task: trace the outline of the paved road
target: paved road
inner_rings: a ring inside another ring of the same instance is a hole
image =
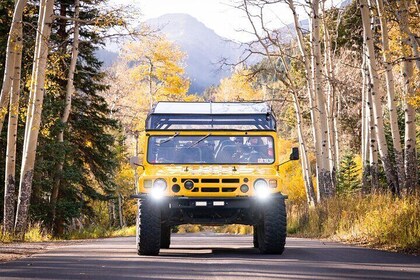
[[[252,247],[252,236],[244,236],[218,235],[210,233],[174,235],[170,249],[161,250],[161,254],[155,257],[137,256],[133,237],[96,240],[59,248],[12,262],[0,264],[0,279],[25,279],[29,278],[44,279],[188,279],[420,279],[420,257],[380,251],[315,240],[288,238],[285,252],[281,255],[262,255]]]

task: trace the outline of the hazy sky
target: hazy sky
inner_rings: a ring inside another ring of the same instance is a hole
[[[214,30],[217,34],[229,39],[240,41],[248,41],[255,38],[252,35],[245,32],[238,32],[237,30],[245,29],[250,30],[250,25],[243,12],[233,7],[234,2],[229,0],[130,0],[110,0],[114,3],[130,3],[140,10],[142,14],[141,20],[153,18],[169,13],[184,13],[189,14],[205,24],[208,27]],[[266,16],[269,26],[274,26],[278,27],[292,22],[292,16],[288,8],[283,4],[272,5],[271,11],[267,10]]]

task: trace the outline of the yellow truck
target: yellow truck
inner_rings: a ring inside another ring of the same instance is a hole
[[[228,103],[184,102],[159,102],[153,107],[146,120],[146,136],[143,150],[144,154],[142,163],[133,159],[132,164],[140,173],[134,198],[138,199],[138,212],[136,242],[139,255],[158,255],[161,248],[170,248],[171,227],[183,224],[221,225],[230,224],[242,224],[254,226],[254,247],[259,248],[261,253],[282,254],[286,239],[286,223],[285,196],[279,183],[279,156],[275,117],[269,105],[264,102]],[[289,160],[299,160],[299,151],[294,147]]]

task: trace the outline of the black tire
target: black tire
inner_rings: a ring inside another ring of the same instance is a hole
[[[171,227],[166,225],[167,224],[162,224],[161,227],[161,235],[160,248],[167,249],[169,249],[170,245],[171,229]]]
[[[258,228],[257,226],[253,226],[253,244],[254,248],[258,248],[259,247],[258,242]]]
[[[258,243],[260,252],[264,254],[281,254],[283,253],[286,241],[287,229],[286,214],[285,203],[283,197],[278,199],[274,199],[266,206],[262,210],[263,218],[261,222],[258,226]]]
[[[152,201],[148,200],[143,200],[139,202],[139,207],[137,227],[137,250],[139,255],[158,255],[160,250],[161,232],[161,215],[159,207]]]

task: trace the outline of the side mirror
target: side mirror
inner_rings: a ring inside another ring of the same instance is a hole
[[[292,160],[299,160],[299,149],[297,147],[293,147],[291,152],[290,157],[289,159]]]
[[[133,169],[135,169],[140,166],[144,169],[144,166],[140,164],[140,162],[139,157],[135,156],[131,157],[130,157],[129,161],[130,165]]]

